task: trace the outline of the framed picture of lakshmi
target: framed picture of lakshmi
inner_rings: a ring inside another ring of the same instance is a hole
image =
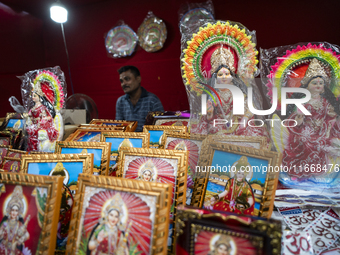
[[[181,134],[174,132],[170,132],[166,131],[163,136],[162,141],[163,146],[164,144],[164,149],[177,150],[188,151],[188,159],[187,180],[186,203],[189,206],[191,202],[191,198],[194,187],[194,182],[196,174],[196,167],[198,163],[201,149],[203,142],[207,136],[206,135],[192,134],[184,133],[186,134]]]
[[[77,129],[65,139],[65,141],[69,141],[86,142],[100,142],[101,133],[106,132],[123,132],[119,130],[113,130],[110,128],[98,127],[96,128],[85,128]]]
[[[9,145],[0,145],[0,168],[4,160],[4,157],[6,157],[8,152],[8,150],[12,147]]]
[[[185,126],[162,126],[148,125],[144,125],[143,128],[143,132],[149,132],[150,135],[149,148],[157,148],[161,149],[163,148],[162,141],[162,137],[165,131],[170,132],[187,133],[187,127]]]
[[[201,152],[200,160],[197,169],[197,176],[191,205],[213,210],[265,217],[270,217],[273,209],[275,192],[277,185],[282,155],[279,153],[266,150],[257,150],[257,149],[210,141],[206,140]]]
[[[89,123],[92,124],[107,126],[120,126],[125,127],[125,131],[128,132],[134,132],[137,127],[137,121],[131,121],[119,120],[101,119],[94,119]]]
[[[78,179],[78,175],[81,173],[93,174],[93,154],[34,154],[30,155],[25,155],[22,157],[20,173],[24,173],[48,176],[63,176],[64,178],[63,182],[71,191],[74,195],[76,192],[76,187]]]
[[[149,112],[146,118],[145,126],[146,125],[157,125],[176,126],[180,126],[185,125],[183,126],[188,126],[190,118],[190,112],[188,111],[167,111],[163,112],[157,111],[153,111],[155,112]]]
[[[6,130],[4,129],[17,131],[19,130],[23,130],[24,126],[24,120],[21,115],[22,114],[16,113],[7,113],[6,117],[4,121],[0,127],[0,130]]]
[[[171,150],[135,148],[125,148],[125,147],[120,150],[117,175],[124,178],[137,180],[145,182],[166,183],[172,185],[170,215],[170,221],[174,223],[176,216],[176,210],[177,206],[185,204],[186,200],[187,170],[188,151]],[[172,250],[172,246],[168,249]],[[174,232],[175,230],[175,224],[174,226]]]
[[[102,133],[101,137],[101,141],[103,142],[107,142],[111,143],[110,153],[109,174],[109,175],[114,176],[116,176],[116,165],[119,153],[120,148],[124,147],[135,148],[148,148],[149,144],[149,133],[145,132],[109,132],[107,133]]]
[[[135,180],[81,174],[79,178],[78,188],[79,194],[79,201],[73,209],[72,216],[75,220],[70,228],[69,236],[66,253],[70,255],[77,254],[166,254],[166,240],[168,232],[167,225],[168,227],[171,185],[162,183],[149,183],[146,185],[142,182]]]
[[[64,154],[80,154],[89,153],[93,154],[93,174],[98,175],[108,175],[110,154],[109,153],[111,144],[106,142],[71,142],[57,141],[55,151],[55,153]]]
[[[238,216],[232,213],[217,213],[202,209],[187,208],[183,208],[178,211],[178,221],[181,222],[177,231],[178,237],[176,241],[176,255],[182,255],[186,254],[199,255],[244,255],[281,254],[281,223],[273,220],[267,220],[249,216]]]
[[[21,159],[16,158],[4,157],[3,164],[2,162],[1,169],[4,170],[5,172],[18,173],[19,173],[20,169],[21,161]]]
[[[249,147],[257,149],[268,149],[267,138],[263,136],[249,136],[225,135],[208,135],[210,141],[225,143],[241,146],[245,147]]]
[[[56,243],[56,237],[59,212],[58,208],[60,207],[61,199],[62,177],[54,176],[48,176],[44,177],[26,174],[10,173],[0,173],[0,238],[0,250],[1,254],[53,254]]]

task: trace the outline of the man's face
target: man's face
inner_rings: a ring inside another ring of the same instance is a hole
[[[134,74],[129,70],[120,74],[120,80],[123,91],[127,94],[131,94],[138,90],[138,89],[140,86],[141,78],[140,76],[136,77],[135,78]]]

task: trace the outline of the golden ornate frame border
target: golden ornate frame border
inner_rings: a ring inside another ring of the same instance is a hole
[[[69,148],[90,149],[102,149],[101,162],[99,175],[108,175],[110,156],[109,152],[110,152],[111,147],[111,143],[103,142],[73,142],[57,141],[55,149],[55,153],[61,154],[62,148]],[[93,167],[93,172],[95,172],[94,169]]]
[[[214,142],[220,142],[224,143],[233,142],[254,143],[255,143],[259,144],[260,148],[258,149],[262,149],[267,150],[267,138],[263,136],[247,136],[225,135],[208,135],[209,139]],[[238,146],[244,146],[242,145],[235,145]]]
[[[106,132],[123,132],[122,130],[118,130],[105,127],[98,127],[98,126],[96,127],[78,128],[65,139],[64,141],[74,141],[75,137],[77,137],[79,133],[84,132],[101,132],[99,133]]]
[[[152,237],[152,243],[150,247],[150,254],[166,254],[166,249],[168,233],[169,212],[170,208],[171,188],[171,184],[152,183],[113,177],[96,176],[83,174],[80,174],[78,181],[78,191],[75,197],[75,202],[73,207],[70,225],[69,236],[66,249],[66,254],[72,255],[77,253],[80,240],[78,240],[78,234],[81,229],[81,219],[84,196],[85,196],[85,189],[87,186],[96,188],[116,190],[117,191],[134,193],[152,196],[156,196],[157,200],[155,220]]]
[[[56,162],[82,162],[83,164],[83,173],[92,174],[93,174],[93,154],[33,154],[31,155],[23,155],[21,162],[20,171],[22,173],[27,173],[28,169],[28,164],[31,163],[35,163]]]
[[[198,166],[203,167],[211,166],[214,153],[215,150],[217,150],[261,159],[268,160],[268,165],[273,167],[280,166],[282,159],[282,154],[276,152],[265,150],[260,150],[248,147],[238,146],[225,143],[214,142],[209,138],[207,138],[202,146],[201,154],[199,160]],[[259,216],[266,218],[270,218],[273,210],[274,205],[275,193],[277,187],[278,181],[279,172],[271,171],[268,170],[266,176],[262,198],[261,207],[259,211]],[[195,181],[193,194],[192,196],[191,205],[201,208],[202,207],[205,194],[210,173],[208,171],[204,173],[196,173],[196,177]]]
[[[125,161],[125,156],[130,156],[151,157],[155,158],[178,159],[178,167],[176,180],[174,201],[174,206],[173,221],[175,222],[177,210],[178,205],[185,205],[186,201],[187,172],[188,156],[188,151],[170,150],[157,149],[145,148],[132,148],[122,147],[119,156],[117,175],[118,177],[122,177],[124,174],[123,170]],[[174,245],[175,239],[173,235],[172,242],[172,250],[174,249]],[[174,233],[175,231],[175,223],[174,225]]]
[[[149,133],[139,132],[103,132],[101,135],[101,142],[106,142],[106,138],[133,138],[142,139],[142,147],[144,148],[148,148],[149,144],[149,139],[150,135]]]
[[[148,125],[144,125],[143,128],[143,132],[156,131],[162,131],[164,132],[163,135],[167,132],[185,133],[186,133],[188,132],[188,128],[185,126],[162,126]],[[162,149],[163,147],[163,137],[161,141],[161,143],[159,149]],[[149,146],[150,148],[150,145]]]
[[[126,127],[125,131],[128,132],[134,132],[137,127],[138,122],[136,121],[117,120],[106,119],[92,119],[90,123],[88,124],[101,124],[105,126],[112,126],[110,125],[105,125],[105,123],[119,123]],[[123,125],[126,123],[128,123],[128,125]]]
[[[55,249],[56,244],[56,240],[57,228],[59,217],[59,210],[61,203],[61,191],[63,183],[63,177],[55,176],[43,176],[27,174],[9,173],[0,172],[0,183],[6,184],[28,186],[42,187],[47,189],[47,200],[45,212],[44,219],[43,227],[40,235],[42,238],[38,246],[40,249],[35,253],[41,255],[46,255],[53,254]]]

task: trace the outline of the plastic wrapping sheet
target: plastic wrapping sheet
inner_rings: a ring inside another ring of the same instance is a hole
[[[157,17],[150,11],[139,28],[138,31],[139,43],[140,45],[145,51],[150,52],[155,52],[163,48],[163,46],[167,37],[167,32],[165,24],[162,19],[161,19]]]
[[[182,34],[188,34],[197,32],[200,26],[199,25],[198,21],[202,19],[206,19],[212,21],[210,22],[214,22],[214,9],[213,4],[211,0],[201,3],[187,3],[182,5],[179,10],[179,24],[180,30]]]
[[[116,25],[116,26],[109,30],[106,35],[105,38],[105,44],[106,50],[109,56],[113,58],[119,58],[129,56],[131,56],[135,50],[136,46],[137,46],[138,38],[137,34],[127,25],[122,21],[119,21]]]
[[[27,150],[31,151],[54,152],[55,142],[58,140],[62,140],[64,131],[63,120],[59,110],[63,109],[67,94],[66,84],[64,74],[59,66],[52,68],[47,68],[35,70],[28,72],[24,75],[19,77],[22,81],[21,89],[23,102],[24,113],[22,113],[25,118],[27,118],[26,123],[25,130],[28,136],[28,146]],[[12,98],[12,103],[16,102],[16,109],[23,109],[17,105],[18,101]]]
[[[340,123],[339,119],[340,113],[340,103],[339,99],[340,91],[340,47],[326,42],[304,43],[279,47],[261,51],[261,76],[263,86],[270,104],[277,103],[277,111],[272,117],[274,121],[270,133],[276,150],[283,153],[283,170],[280,175],[280,179],[283,184],[291,187],[309,189],[309,188],[339,191],[338,186],[340,182]],[[286,108],[285,97],[290,101]]]
[[[240,23],[219,21],[212,23],[207,20],[198,20],[199,32],[192,34],[190,28],[187,29],[188,33],[182,35],[182,76],[186,89],[190,105],[191,119],[190,117],[191,133],[208,134],[227,134],[253,136],[268,136],[265,122],[258,124],[258,118],[251,113],[248,104],[248,91],[252,88],[251,104],[256,109],[262,109],[262,99],[255,83],[254,78],[259,72],[257,68],[257,62],[256,37],[254,31],[250,31]],[[235,88],[240,92],[242,96],[233,101],[233,96],[228,89],[218,88],[219,84],[228,84]],[[235,107],[233,103],[244,100],[240,107],[244,110],[243,114],[234,114]],[[234,123],[245,123],[245,125],[239,125]],[[192,37],[187,41],[188,35]],[[252,127],[248,124],[250,120]],[[203,111],[206,106],[206,113]],[[218,126],[215,120],[219,121]]]

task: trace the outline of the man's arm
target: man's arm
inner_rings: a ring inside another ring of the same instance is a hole
[[[118,99],[116,103],[116,115],[115,119],[118,120],[124,120],[123,109],[122,103],[121,102],[121,98],[118,98]]]
[[[152,107],[153,108],[152,111],[159,111],[164,112],[164,110],[163,106],[161,102],[157,96],[155,96],[155,99],[153,104]]]

